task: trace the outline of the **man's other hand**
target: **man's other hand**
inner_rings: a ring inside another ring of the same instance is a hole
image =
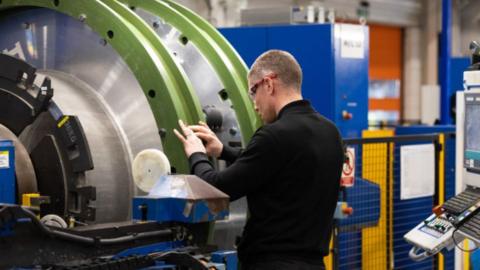
[[[201,139],[195,135],[195,132],[184,124],[182,120],[179,120],[179,125],[181,129],[182,133],[181,134],[178,130],[174,129],[174,133],[183,144],[185,153],[187,157],[189,157],[194,153],[199,152],[206,153],[206,150]]]
[[[206,151],[207,155],[210,156],[218,158],[221,154],[223,149],[223,145],[214,132],[209,128],[207,124],[201,121],[200,120],[199,125],[192,125],[188,127],[193,131],[194,131],[195,135],[199,138],[205,143]]]

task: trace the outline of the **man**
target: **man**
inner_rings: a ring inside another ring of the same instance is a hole
[[[211,130],[203,123],[187,127],[183,122],[179,121],[183,134],[176,130],[173,131],[182,142],[190,164],[191,172],[228,194],[232,201],[246,195],[250,214],[238,250],[238,254],[243,269],[251,270],[264,269],[324,269],[323,257],[327,255],[332,226],[332,220],[339,192],[339,181],[343,160],[343,151],[340,135],[334,124],[315,111],[307,100],[303,100],[301,93],[302,72],[299,65],[292,55],[284,51],[272,50],[261,55],[252,66],[248,76],[249,94],[257,111],[264,123],[263,127],[258,129],[243,152],[223,145]],[[216,172],[206,155],[224,159],[233,164],[221,172]]]

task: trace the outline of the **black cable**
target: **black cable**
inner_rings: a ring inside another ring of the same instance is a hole
[[[469,253],[474,251],[478,249],[478,246],[476,245],[474,246],[476,247],[470,250],[466,250],[459,246],[457,242],[456,243],[455,234],[457,232],[458,228],[455,228],[455,229],[452,234],[453,241],[455,246],[461,250],[463,252],[467,252]]]
[[[198,270],[207,270],[211,267],[207,267],[204,261],[203,262],[199,259],[196,258],[190,254],[184,252],[172,251],[166,251],[168,252],[149,254],[149,257],[155,260],[160,260],[165,262],[168,264],[173,264],[177,266],[184,266],[189,268],[187,269]]]
[[[128,235],[115,238],[108,238],[104,239],[100,238],[86,237],[73,234],[66,232],[59,231],[48,227],[44,224],[40,222],[37,218],[34,213],[27,209],[21,208],[26,215],[31,219],[33,223],[39,227],[41,231],[48,235],[55,236],[65,240],[69,240],[86,244],[92,244],[109,245],[123,243],[145,238],[149,237],[160,236],[167,236],[172,235],[172,229],[167,229],[149,232],[146,232]]]

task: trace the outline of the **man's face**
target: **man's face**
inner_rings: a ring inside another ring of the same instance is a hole
[[[273,82],[273,78],[268,76],[255,80],[249,78],[249,95],[253,102],[255,110],[259,115],[263,122],[267,124],[273,122],[276,118],[275,110],[272,103],[274,98],[272,94]]]

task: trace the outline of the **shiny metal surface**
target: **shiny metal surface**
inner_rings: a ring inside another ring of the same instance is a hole
[[[127,198],[133,197],[133,183],[131,177],[127,146],[125,141],[105,100],[91,87],[70,74],[57,71],[51,71],[43,70],[37,79],[42,80],[44,75],[52,79],[52,86],[55,92],[54,100],[62,112],[66,115],[77,115],[81,122],[91,150],[94,166],[93,170],[85,172],[85,185],[90,185],[96,187],[97,197],[95,202],[97,222],[116,221],[121,221],[129,218],[128,212],[131,202]]]
[[[175,56],[179,64],[183,67],[195,90],[203,109],[210,107],[219,110],[223,117],[223,124],[221,129],[215,133],[223,143],[228,145],[231,142],[240,143],[242,139],[236,115],[232,107],[231,101],[222,99],[220,93],[224,87],[220,79],[206,59],[200,52],[193,42],[188,41],[185,45],[181,34],[177,29],[166,23],[160,18],[140,8],[136,8],[135,11],[141,17],[154,29],[164,43]],[[241,235],[244,226],[246,222],[247,210],[247,206],[246,199],[242,199],[230,204],[230,216],[228,220],[216,222],[214,237],[215,244],[225,249],[234,247],[236,237]]]
[[[230,101],[222,99],[219,93],[225,88],[219,78],[205,57],[200,52],[193,43],[189,41],[185,44],[182,43],[182,34],[177,30],[154,15],[139,8],[136,8],[136,13],[141,17],[154,29],[166,46],[176,57],[177,62],[181,65],[191,82],[200,101],[202,108],[209,106],[221,111],[223,118],[223,127],[216,133],[223,143],[234,142],[241,142],[241,136],[240,132],[236,132],[232,134],[231,130],[239,131],[238,122]]]
[[[38,190],[37,185],[37,181],[34,168],[28,152],[23,144],[16,135],[7,128],[0,124],[0,138],[9,140],[13,141],[15,150],[15,172],[17,180],[18,191],[17,193],[19,198],[21,198],[22,194],[29,193],[36,193]]]
[[[247,218],[247,201],[245,197],[230,203],[230,212],[228,220],[216,221],[215,224],[215,232],[213,238],[214,243],[219,246],[220,249],[232,249],[237,246],[235,246],[237,238],[238,237],[242,236],[244,226],[245,226]]]
[[[0,50],[17,56],[38,68],[40,73],[52,77],[52,86],[55,92],[53,99],[65,113],[78,115],[86,134],[91,150],[95,168],[91,171],[87,172],[85,182],[97,187],[97,222],[121,221],[129,218],[131,196],[139,192],[133,188],[130,168],[134,155],[146,148],[161,148],[161,143],[156,124],[145,96],[136,79],[124,62],[111,47],[87,26],[76,20],[65,15],[44,9],[21,10],[4,17],[0,27],[0,32],[9,34],[0,38]]]

